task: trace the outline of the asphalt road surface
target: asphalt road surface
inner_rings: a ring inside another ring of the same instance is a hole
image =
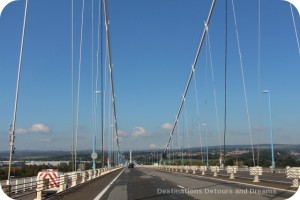
[[[226,178],[221,178],[217,179],[210,176],[204,176],[175,172],[171,172],[163,171],[140,167],[132,169],[125,168],[111,173],[99,178],[93,180],[89,182],[75,187],[54,196],[47,198],[53,200],[128,200],[148,200],[183,199],[224,200],[224,199],[239,200],[266,200],[270,199],[275,200],[280,200],[287,199],[293,195],[295,191],[289,191],[290,189],[288,185],[282,187],[276,184],[264,183],[263,182],[257,185],[253,185],[252,181],[236,182],[231,181]]]

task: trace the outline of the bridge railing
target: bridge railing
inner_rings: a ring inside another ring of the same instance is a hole
[[[5,193],[9,196],[15,196],[23,192],[28,191],[32,191],[32,193],[38,192],[37,199],[41,199],[42,192],[48,190],[54,189],[60,192],[66,189],[89,181],[93,179],[114,171],[122,167],[115,167],[111,168],[102,168],[94,170],[78,171],[63,173],[58,177],[54,178],[49,181],[37,180],[37,176],[14,179],[11,179],[9,187],[7,184],[7,180],[0,181],[1,187]]]
[[[293,179],[293,185],[290,187],[293,187],[298,188],[299,186],[300,171],[300,167],[287,167],[286,170],[287,178],[292,179]]]
[[[21,178],[11,179],[11,193],[17,194],[18,193],[23,192],[27,190],[31,190],[35,188],[36,186],[36,176],[32,176],[34,177],[27,177]],[[1,186],[4,187],[7,185],[7,180],[4,180],[0,181]]]

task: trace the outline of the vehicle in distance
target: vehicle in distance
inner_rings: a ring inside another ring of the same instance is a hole
[[[134,164],[133,163],[129,163],[128,166],[128,168],[134,168]]]

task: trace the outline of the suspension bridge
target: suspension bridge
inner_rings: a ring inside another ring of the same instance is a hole
[[[8,82],[15,86],[13,94],[6,95],[5,100],[14,102],[6,108],[14,115],[9,127],[9,156],[7,162],[7,179],[1,181],[0,197],[26,200],[37,199],[213,199],[286,199],[292,197],[299,187],[300,166],[277,166],[276,143],[285,143],[298,145],[299,117],[295,103],[299,98],[297,91],[299,64],[298,16],[294,15],[295,9],[287,2],[275,2],[275,6],[259,0],[250,2],[209,0],[198,2],[130,2],[91,0],[40,3],[26,0],[11,3],[0,19],[0,26],[7,27],[0,36],[15,41],[8,43],[2,42],[0,63],[7,68],[9,54],[16,60],[17,70],[6,72],[12,76],[18,74],[16,83]],[[64,173],[52,169],[44,170],[32,177],[12,178],[15,150],[32,148],[48,150],[64,149],[71,152],[69,162],[72,170]],[[232,164],[226,162],[233,156],[229,152],[228,145],[246,144],[249,157],[244,164],[237,161]],[[80,161],[79,151],[91,148],[91,169],[83,169]],[[125,151],[133,150],[133,154],[141,149],[146,151],[140,160],[125,157]],[[265,160],[262,156],[263,144],[267,144],[269,151],[269,166],[262,166]],[[5,20],[16,24],[17,35],[11,33]],[[9,12],[17,12],[17,17],[8,20]],[[276,16],[265,6],[274,6],[274,12],[281,12]],[[158,124],[156,130],[146,130],[154,123]],[[12,52],[17,51],[10,46],[19,46],[18,54]],[[200,153],[194,159],[193,148]],[[12,86],[7,86],[3,91],[12,90]],[[281,19],[287,22],[275,26]],[[281,41],[275,35],[285,36]],[[15,40],[14,36],[21,36],[21,40]],[[21,128],[31,123],[31,128]],[[280,115],[273,112],[274,106]],[[152,72],[152,68],[163,73]],[[57,33],[65,38],[55,37]],[[28,92],[30,99],[24,98]],[[42,119],[50,123],[40,123]],[[32,66],[45,66],[36,69]],[[162,32],[164,28],[171,31]],[[294,101],[286,100],[287,96]],[[186,66],[189,61],[191,66]]]

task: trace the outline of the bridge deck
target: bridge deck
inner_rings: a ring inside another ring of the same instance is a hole
[[[44,199],[59,200],[102,200],[106,199],[110,200],[119,199],[117,200],[148,199],[206,199],[210,200],[227,199],[239,200],[256,199],[261,200],[274,199],[278,200],[287,199],[295,193],[296,189],[291,187],[290,183],[271,181],[266,181],[262,180],[258,183],[254,183],[243,173],[238,174],[244,178],[237,177],[234,181],[228,179],[228,176],[219,176],[216,178],[209,174],[202,176],[198,173],[194,174],[188,173],[173,172],[141,167],[137,167],[133,169],[120,169],[88,182],[77,186],[66,191]],[[281,175],[277,174],[266,174],[264,178],[268,178],[272,177],[273,180],[280,180]],[[33,195],[17,199],[26,200],[31,200],[35,198]],[[111,184],[111,187],[106,187]]]

